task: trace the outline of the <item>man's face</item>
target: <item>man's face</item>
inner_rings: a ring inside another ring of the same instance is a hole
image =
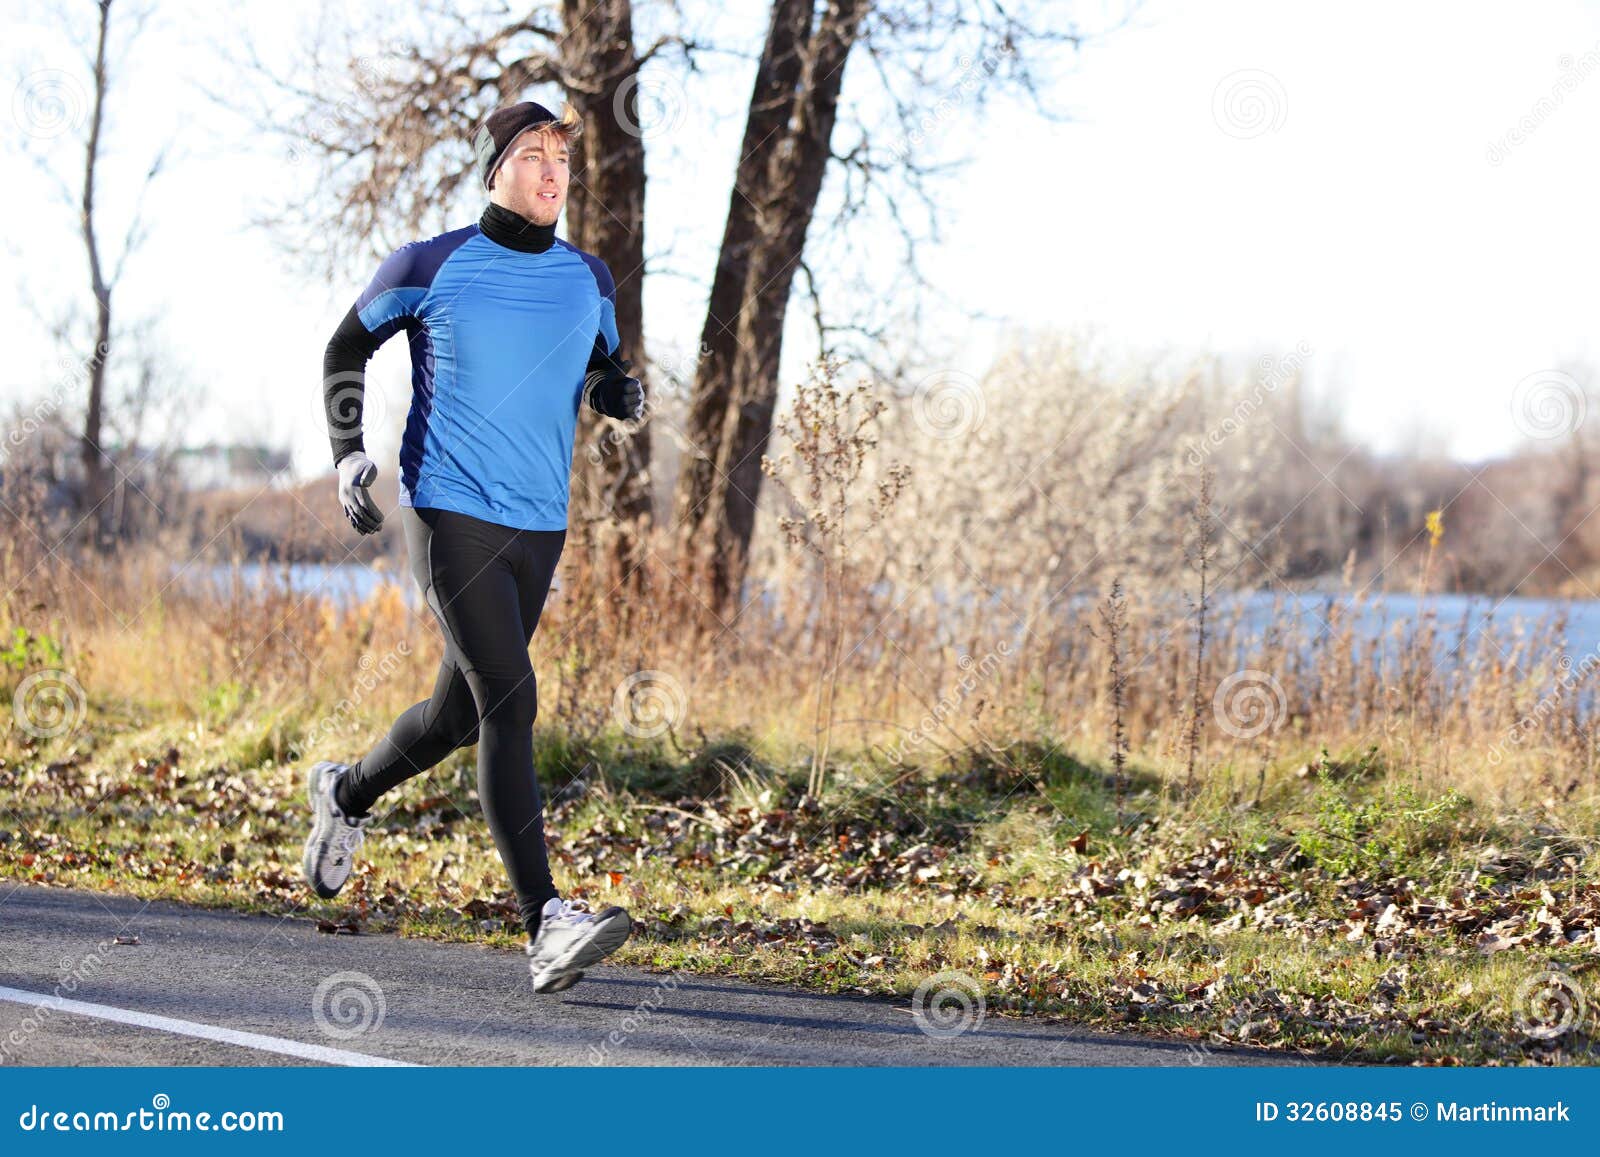
[[[541,225],[554,224],[566,201],[570,173],[568,147],[559,134],[552,131],[526,130],[515,139],[494,175],[490,200]]]

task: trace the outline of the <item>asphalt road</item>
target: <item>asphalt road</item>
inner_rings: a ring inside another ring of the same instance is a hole
[[[1199,1047],[1000,1016],[954,1005],[950,1023],[914,1016],[909,1002],[817,994],[781,986],[602,966],[565,993],[533,995],[523,956],[505,950],[374,935],[323,934],[309,917],[248,915],[76,890],[0,881],[0,1065],[864,1065],[1212,1065],[1297,1063],[1281,1053]]]

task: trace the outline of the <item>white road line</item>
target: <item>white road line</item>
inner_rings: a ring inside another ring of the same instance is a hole
[[[325,1046],[108,1006],[0,986],[0,999],[45,1009],[92,1017],[269,1052],[345,1066],[420,1067],[411,1063]]]

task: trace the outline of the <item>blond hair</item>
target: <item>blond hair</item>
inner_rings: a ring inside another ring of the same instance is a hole
[[[580,113],[570,102],[564,102],[559,119],[555,122],[544,125],[535,130],[535,135],[554,134],[560,136],[569,149],[574,148],[576,140],[583,135],[583,122]]]

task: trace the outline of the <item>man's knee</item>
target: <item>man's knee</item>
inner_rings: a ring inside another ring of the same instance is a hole
[[[437,725],[451,742],[453,749],[477,744],[479,737],[479,719],[476,705],[469,696],[452,697],[446,704]]]
[[[537,699],[536,686],[532,677],[528,676],[508,686],[491,687],[485,719],[492,718],[498,724],[509,726],[531,726],[537,714]]]

